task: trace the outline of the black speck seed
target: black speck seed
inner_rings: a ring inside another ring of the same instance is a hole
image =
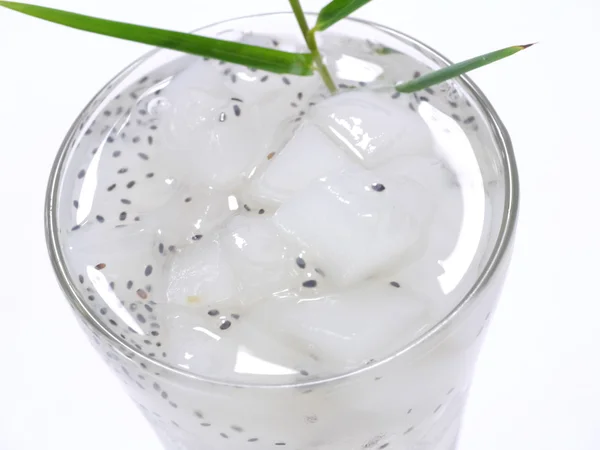
[[[226,439],[228,438],[228,435],[224,433],[222,433],[221,431],[220,436]]]
[[[107,311],[107,308],[101,308],[100,310],[100,314],[102,315],[106,315]]]
[[[263,213],[264,215],[265,211],[264,209],[260,209],[258,212],[258,214],[262,215]]]
[[[85,133],[86,136],[92,134],[92,132],[93,132],[91,128],[88,128]]]
[[[79,202],[76,200],[73,201],[73,206],[77,209],[79,206]]]
[[[389,445],[389,443],[386,443],[378,447],[378,450],[382,450],[388,447]]]
[[[96,215],[96,219],[99,223],[103,223],[105,221],[104,217],[100,215]]]
[[[175,402],[171,401],[170,400],[169,405],[174,408],[178,408],[178,406]]]
[[[239,432],[237,433],[242,433],[244,431],[242,427],[236,425],[232,425],[230,428],[234,431]]]
[[[381,192],[385,190],[385,186],[383,184],[379,183],[376,183],[371,186],[371,187],[374,191],[379,192]]]
[[[224,70],[223,73],[226,77],[227,76],[231,73],[231,68],[228,68]]]
[[[232,74],[230,78],[232,83],[236,83],[237,79],[237,75],[236,74]]]
[[[278,446],[286,446],[286,443],[284,442],[277,442],[273,445]]]
[[[205,427],[209,427],[212,425],[209,423],[202,423],[201,426]]]
[[[219,315],[219,311],[214,309],[213,310],[209,310],[208,313],[209,316],[215,316]]]
[[[316,268],[314,269],[316,273],[323,277],[325,277],[325,274],[323,270],[319,268]]]
[[[141,139],[139,136],[135,136],[132,140],[133,143],[139,143]]]
[[[164,390],[161,394],[161,396],[163,399],[167,399],[168,397],[168,393],[165,391]]]
[[[116,152],[115,150],[112,154],[112,156],[115,158],[119,157],[121,155],[121,151],[116,150]]]
[[[239,320],[240,316],[239,314],[234,313],[230,315],[232,316],[231,317],[236,320]]]
[[[409,107],[412,111],[416,111],[416,109],[413,103],[409,103]]]
[[[414,429],[414,427],[412,426],[408,428],[404,433],[404,435],[406,435],[413,431]]]
[[[400,97],[401,95],[401,93],[399,92],[395,92],[395,93],[391,95],[392,100],[393,99],[396,99]]]
[[[197,410],[192,413],[196,416],[196,417],[201,419],[203,418],[203,414],[199,411]]]
[[[149,160],[149,156],[147,154],[140,152],[139,154],[138,152],[138,157],[141,159],[146,161]]]
[[[116,188],[116,184],[111,184],[113,185],[110,185],[107,189],[108,192],[110,192]]]
[[[304,259],[300,257],[299,256],[296,260],[296,264],[302,269],[305,269],[306,267],[306,263]]]
[[[153,145],[154,140],[153,136],[148,136],[147,139],[147,141],[149,145]],[[156,129],[156,126],[154,125],[150,128],[152,129]],[[153,127],[155,128],[152,128]]]
[[[76,225],[72,227],[71,230],[72,231],[76,231],[80,229],[81,227],[80,225]]]
[[[435,92],[432,88],[428,87],[424,89],[426,90],[425,91],[431,95],[434,95],[435,93]]]
[[[199,234],[192,236],[192,240],[194,241],[198,241],[202,239],[203,235]]]
[[[86,173],[84,169],[80,170],[78,174],[78,178],[81,179],[85,176]]]
[[[298,104],[294,102],[291,102],[290,105],[295,108],[299,107],[298,106]]]
[[[117,322],[112,319],[110,319],[109,322],[111,325],[116,326],[117,326]]]
[[[155,337],[159,336],[160,333],[157,331],[153,331],[152,330],[151,335]]]
[[[231,327],[231,322],[229,320],[225,320],[220,326],[219,328],[222,330],[226,330]]]
[[[138,113],[143,116],[147,115],[149,113],[146,110],[142,109],[143,110],[139,110]]]
[[[415,71],[413,74],[413,78],[417,78],[421,76],[421,73],[419,71]]]
[[[84,283],[84,279],[83,275],[79,275],[78,278],[80,283],[82,284]]]
[[[458,108],[458,104],[457,102],[449,101],[448,104],[453,108]]]
[[[126,186],[127,188],[131,188],[135,185],[135,181],[131,180],[133,181],[128,182]]]
[[[154,384],[153,382],[153,388],[157,391],[161,391],[161,388],[159,384],[155,382]]]
[[[131,289],[133,285],[133,281],[129,280],[126,285],[127,289]]]
[[[122,199],[120,200],[122,204],[129,205],[131,204],[131,201],[127,199]]]
[[[120,213],[119,218],[120,221],[124,221],[127,217],[127,213],[124,211]]]
[[[400,288],[400,284],[398,282],[394,281],[390,282],[390,285],[396,288]]]
[[[192,201],[192,197],[188,197],[183,200],[187,203],[191,202]]]
[[[150,276],[152,274],[153,268],[151,265],[146,266],[146,267],[144,272],[145,276]]]
[[[420,101],[424,102],[428,102],[430,101],[428,97],[424,96],[420,96],[419,99]]]
[[[168,248],[168,250],[172,253],[176,252],[177,250],[176,246],[172,245],[171,244]]]
[[[246,442],[256,442],[260,439],[257,438],[251,438]]]
[[[108,142],[106,143],[112,143],[114,142],[114,138],[115,137],[109,136],[106,141]]]
[[[269,78],[268,75],[263,76],[260,80],[262,82],[266,82],[268,79]]]
[[[461,119],[459,115],[457,114],[452,114],[451,117],[456,121],[460,121]]]
[[[96,298],[92,295],[90,295],[89,297],[88,295],[88,300],[90,301],[94,301],[95,299]]]
[[[164,252],[164,245],[163,243],[159,243],[158,248],[160,254],[163,254]]]
[[[304,282],[303,281],[302,286],[303,286],[307,288],[313,288],[317,286],[317,281],[315,280],[308,280]]]
[[[235,104],[234,106],[233,104],[233,110],[235,115],[239,117],[241,114],[241,110],[239,106],[240,105]]]
[[[309,372],[305,370],[301,370],[300,373],[301,375],[305,376],[309,376]]]
[[[282,80],[284,84],[289,85],[291,84],[290,80],[286,77],[284,77],[286,76],[282,77]]]
[[[443,405],[441,404],[439,405],[438,405],[434,411],[434,414],[438,412],[442,407]]]
[[[128,170],[128,169],[124,167],[124,168],[119,169],[117,173],[119,174],[123,174],[127,172]]]
[[[474,116],[470,116],[466,118],[463,122],[465,124],[469,124],[474,122],[475,121],[475,117]]]
[[[251,209],[247,204],[243,204],[245,205],[243,206],[246,211],[250,212],[251,210]]]
[[[154,177],[154,173],[151,172],[146,174],[146,178],[152,178]]]

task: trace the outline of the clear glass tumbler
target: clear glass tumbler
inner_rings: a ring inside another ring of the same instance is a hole
[[[62,246],[61,214],[69,207],[66,197],[76,176],[71,168],[76,151],[88,128],[111,100],[163,65],[176,61],[180,53],[156,49],[130,65],[101,90],[76,120],[60,149],[51,174],[46,203],[47,240],[53,265],[64,293],[92,344],[120,379],[129,395],[152,425],[166,449],[189,450],[261,449],[330,450],[388,449],[405,450],[455,450],[462,413],[479,348],[499,296],[509,262],[517,216],[518,184],[514,155],[508,134],[488,100],[466,76],[414,97],[416,102],[427,102],[452,116],[464,129],[480,169],[491,214],[486,219],[486,230],[479,242],[481,256],[455,308],[416,340],[383,360],[350,373],[293,385],[268,385],[234,384],[196,375],[168,365],[156,355],[130,339],[135,330],[117,322],[110,311],[116,305],[107,305],[82,290],[77,276],[68,270]],[[448,65],[448,60],[422,43],[404,34],[371,22],[345,19],[330,32],[358,37],[408,55],[413,64],[405,68],[408,73],[429,71]],[[290,13],[279,13],[233,19],[201,29],[199,33],[210,36],[233,37],[241,31],[267,31],[272,37],[294,33],[298,26]],[[157,327],[139,338],[158,347],[161,330]]]

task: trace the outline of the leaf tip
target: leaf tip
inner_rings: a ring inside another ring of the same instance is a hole
[[[519,45],[518,48],[519,46],[521,50],[522,50],[526,49],[532,46],[537,44],[539,42],[533,42],[535,43],[531,43],[523,45]]]

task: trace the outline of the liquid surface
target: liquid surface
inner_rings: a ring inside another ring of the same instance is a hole
[[[366,42],[328,37],[321,46],[342,92],[331,98],[319,78],[276,75],[230,64],[186,56],[145,76],[109,102],[87,128],[69,162],[61,195],[60,216],[61,240],[71,275],[90,308],[126,342],[149,356],[194,373],[224,380],[263,383],[294,383],[350,371],[384,358],[410,342],[450,312],[476,277],[489,227],[490,204],[471,140],[479,127],[467,100],[453,97],[448,85],[414,95],[399,95],[391,88],[396,81],[418,76],[409,57]],[[295,44],[249,34],[244,41],[296,51]]]

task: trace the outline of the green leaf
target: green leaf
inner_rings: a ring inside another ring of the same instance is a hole
[[[410,81],[397,85],[396,88],[397,92],[409,93],[424,89],[431,86],[441,83],[445,81],[494,62],[512,55],[529,47],[534,44],[528,44],[509,47],[472,58],[452,65],[427,74]]]
[[[0,1],[1,6],[38,18],[77,29],[113,37],[216,59],[239,64],[276,73],[286,73],[298,75],[309,75],[313,73],[313,58],[311,54],[283,52],[277,50],[178,32],[101,19],[60,10],[40,6],[7,1]],[[43,43],[43,35],[38,39]]]
[[[314,29],[318,31],[322,31],[328,28],[337,22],[348,16],[355,11],[364,5],[370,2],[372,0],[333,0],[323,8],[318,15],[317,22]]]

